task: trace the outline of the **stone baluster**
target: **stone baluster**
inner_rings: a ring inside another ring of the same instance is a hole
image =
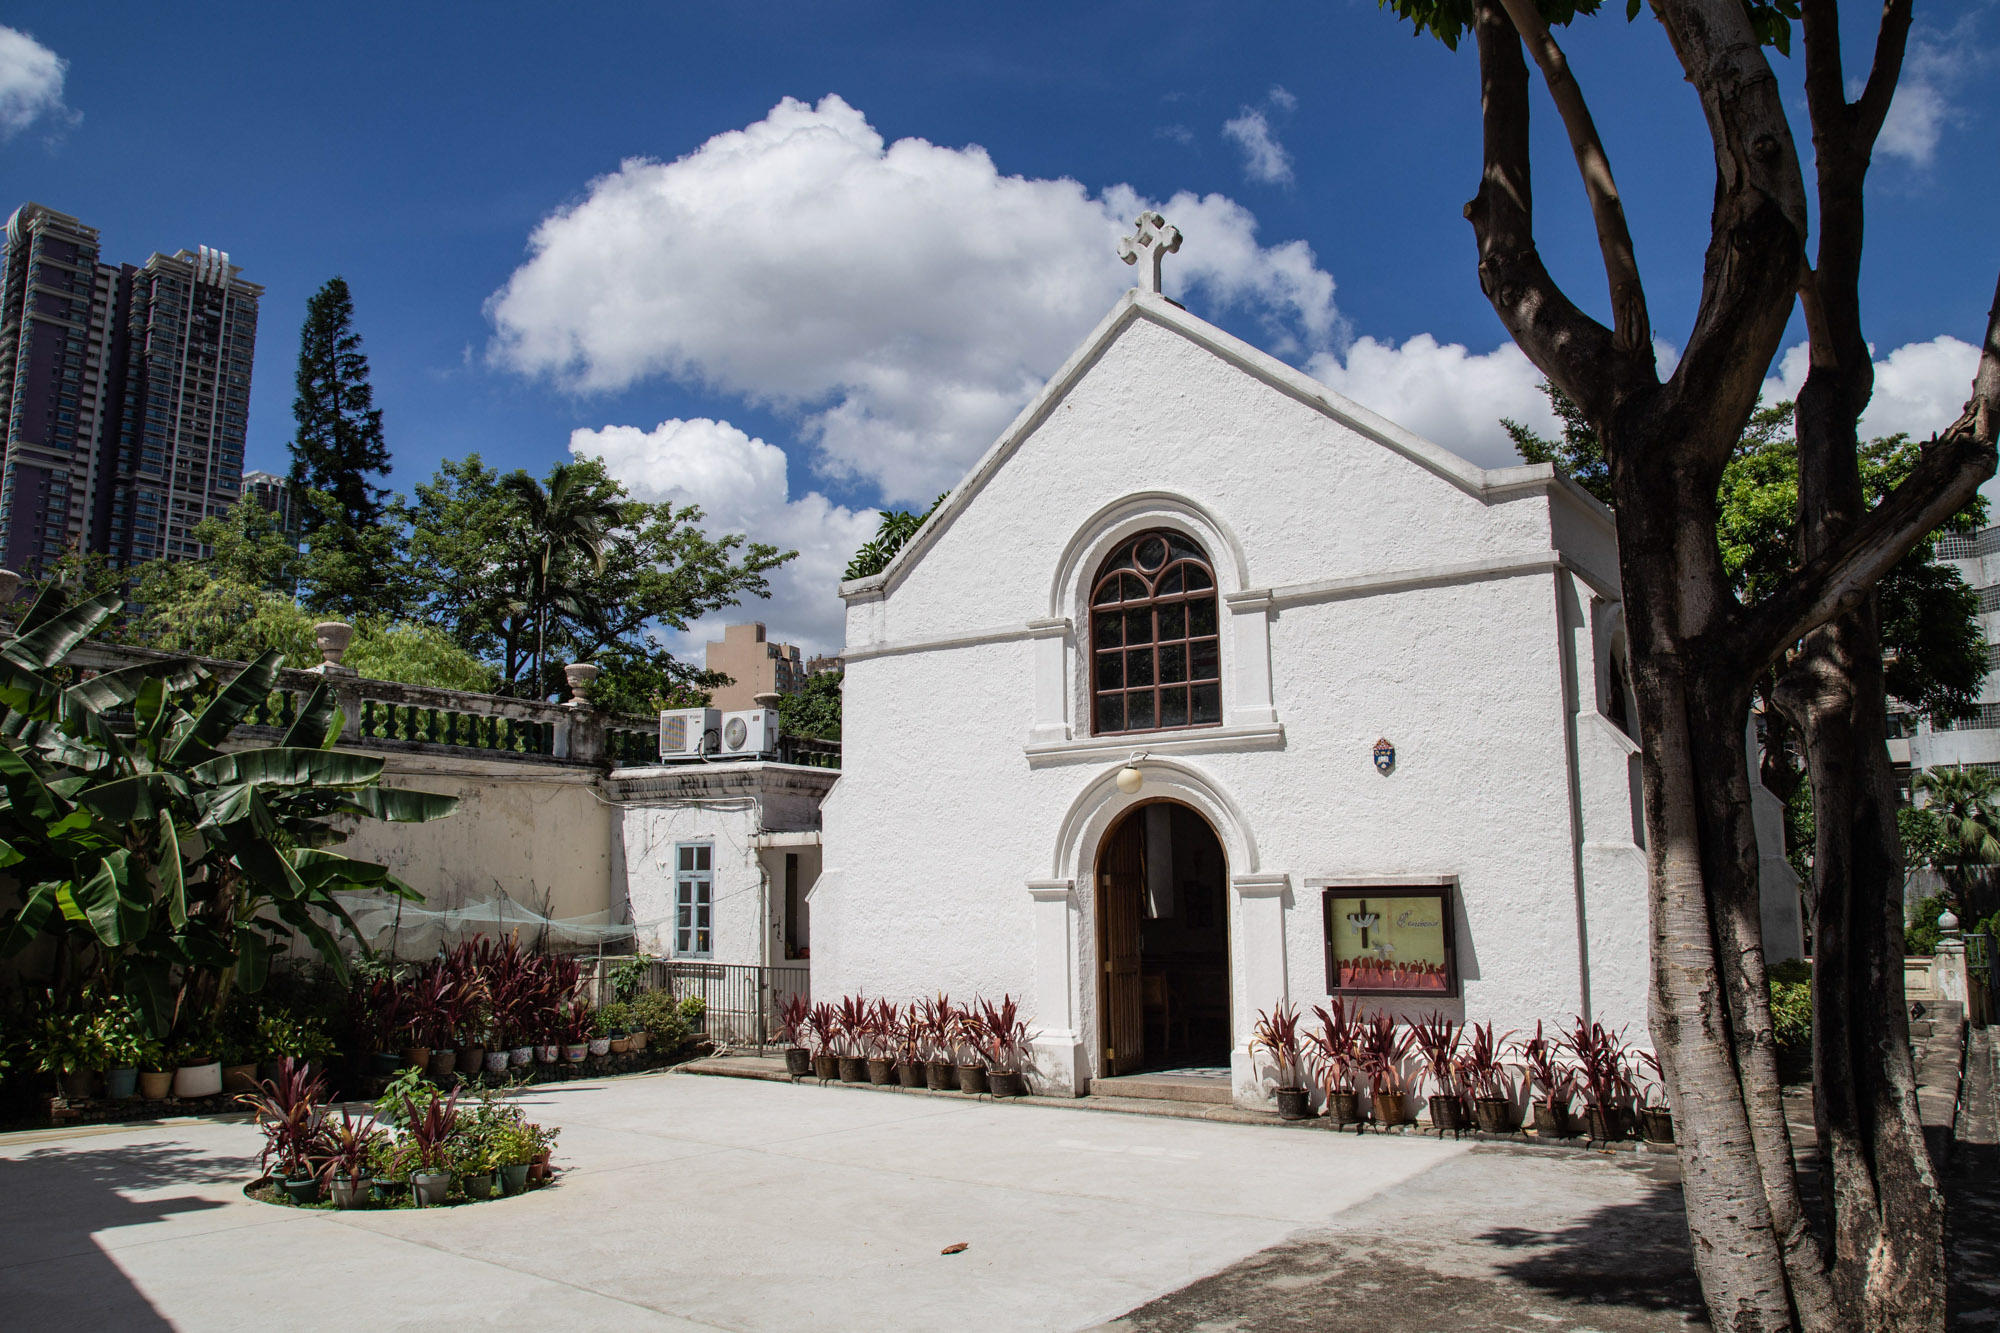
[[[562,705],[567,710],[565,719],[557,723],[554,750],[557,756],[581,764],[599,764],[606,761],[607,737],[602,714],[595,710],[588,699],[590,687],[600,673],[600,669],[592,663],[572,663],[563,670],[573,697]]]

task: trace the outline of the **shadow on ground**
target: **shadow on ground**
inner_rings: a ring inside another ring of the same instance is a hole
[[[255,1173],[255,1158],[205,1154],[174,1142],[95,1146],[85,1140],[0,1161],[0,1233],[10,1237],[5,1255],[0,1257],[0,1309],[33,1295],[61,1294],[77,1328],[118,1328],[124,1330],[165,1330],[171,1327],[97,1240],[104,1233],[166,1221],[176,1216],[226,1207],[224,1202],[192,1194],[134,1198],[135,1194],[240,1181]]]
[[[1708,1329],[1691,1260],[1676,1168],[1670,1159],[1632,1162],[1519,1155],[1507,1163],[1483,1152],[1455,1159],[1343,1216],[1334,1228],[1301,1234],[1104,1325],[1103,1333],[1429,1333],[1509,1333],[1526,1327],[1556,1333],[1644,1333]]]

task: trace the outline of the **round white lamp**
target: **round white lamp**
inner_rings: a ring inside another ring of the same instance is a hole
[[[1121,793],[1128,795],[1136,794],[1143,786],[1144,776],[1137,766],[1138,762],[1147,756],[1136,752],[1124,767],[1119,770],[1115,778],[1116,786]]]

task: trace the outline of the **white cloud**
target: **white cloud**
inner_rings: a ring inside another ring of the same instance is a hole
[[[1863,439],[1901,433],[1923,440],[1955,422],[1969,396],[1979,357],[1978,348],[1951,336],[1940,336],[1929,341],[1902,345],[1875,362],[1874,391],[1858,425]],[[1796,398],[1808,371],[1808,346],[1802,342],[1784,350],[1774,373],[1764,381],[1763,396],[1767,402]]]
[[[1160,205],[1119,184],[1093,195],[1079,182],[1002,175],[982,147],[949,148],[911,137],[887,145],[859,111],[831,94],[814,106],[788,98],[751,126],[719,135],[676,162],[630,159],[537,227],[526,260],[487,304],[497,331],[490,352],[500,364],[586,391],[619,389],[661,374],[796,414],[823,475],[874,482],[888,499],[926,502],[955,481],[1132,280],[1114,249],[1140,209],[1157,207],[1184,232],[1183,249],[1166,265],[1169,293],[1254,312],[1280,355],[1329,350],[1343,332],[1332,282],[1303,241],[1260,246],[1255,216],[1225,196],[1180,194]]]
[[[1544,376],[1511,341],[1485,353],[1474,353],[1460,343],[1441,344],[1429,334],[1418,334],[1399,345],[1364,336],[1353,343],[1343,359],[1329,354],[1313,357],[1307,371],[1354,401],[1483,467],[1506,467],[1521,461],[1499,421],[1506,416],[1550,437],[1561,428],[1538,386]]]
[[[1297,108],[1297,97],[1281,85],[1273,85],[1267,96],[1267,100],[1272,106],[1289,113]]]
[[[1878,137],[1877,151],[1888,156],[1899,157],[1916,166],[1926,166],[1931,162],[1948,116],[1947,101],[1937,88],[1927,83],[1911,81],[1898,88]]]
[[[78,118],[63,105],[63,86],[68,63],[26,33],[0,25],[0,143],[10,139],[44,116],[66,125]]]
[[[1931,165],[1945,129],[1965,119],[1951,97],[1991,56],[1976,43],[1979,15],[1968,13],[1946,31],[1917,30],[1908,42],[1898,85],[1877,141],[1877,153],[1902,159],[1913,167],[1923,168]],[[1866,81],[1858,78],[1849,81],[1849,96],[1857,96]]]
[[[1289,184],[1294,178],[1291,156],[1273,134],[1266,116],[1260,111],[1246,107],[1238,117],[1226,121],[1222,128],[1223,136],[1237,144],[1243,153],[1245,175],[1252,182],[1263,184]]]
[[[697,623],[686,635],[669,636],[670,648],[698,663],[705,640],[719,637],[723,623],[764,620],[774,639],[797,644],[806,655],[837,651],[844,640],[844,610],[835,590],[851,557],[874,533],[879,518],[873,510],[849,510],[812,491],[793,500],[789,492],[786,455],[779,447],[752,437],[728,422],[701,418],[666,420],[647,432],[631,425],[573,431],[569,447],[576,456],[602,456],[609,471],[639,499],[701,505],[704,529],[712,536],[734,531],[800,554],[771,575],[772,597],[767,601],[754,599]]]

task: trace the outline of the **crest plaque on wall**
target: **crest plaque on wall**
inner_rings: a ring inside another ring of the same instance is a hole
[[[1385,737],[1375,742],[1373,748],[1373,761],[1378,770],[1386,775],[1393,771],[1396,761],[1396,753],[1394,745]]]

